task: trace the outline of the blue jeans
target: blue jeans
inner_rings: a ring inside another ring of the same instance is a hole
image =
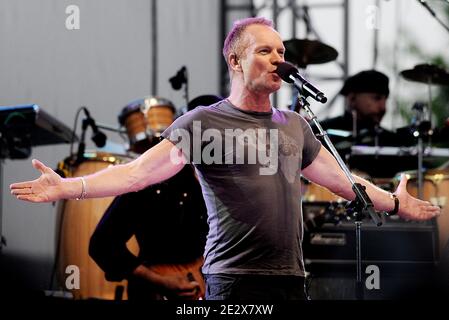
[[[304,277],[294,276],[255,275],[211,274],[205,274],[206,286],[206,300],[275,300],[279,301],[288,300],[305,300],[304,281]]]

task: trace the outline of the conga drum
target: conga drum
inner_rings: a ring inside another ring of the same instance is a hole
[[[436,218],[438,230],[439,246],[440,253],[442,253],[445,246],[449,239],[449,169],[432,169],[424,172],[423,177],[423,200],[429,201],[433,204],[441,207],[441,215]],[[407,189],[410,194],[417,197],[418,193],[418,181],[416,171],[408,171],[403,174],[407,174],[409,178]],[[400,173],[395,179],[398,183],[400,179]]]
[[[162,132],[174,121],[176,110],[172,102],[166,99],[159,97],[148,96],[141,99],[135,100],[124,107],[118,117],[119,122],[121,126],[125,127],[130,143],[130,149],[135,152],[142,153],[146,151],[152,144],[154,138],[159,138]]]
[[[88,249],[90,238],[102,216],[113,200],[113,197],[81,200],[66,200],[61,203],[60,209],[61,215],[59,235],[60,240],[58,266],[60,283],[65,289],[69,289],[72,293],[75,299],[86,299],[90,298],[112,300],[118,298],[127,299],[126,288],[128,282],[110,282],[105,280],[104,273],[90,257],[88,253]],[[86,152],[84,156],[85,160],[77,165],[69,166],[66,171],[67,175],[73,177],[82,176],[94,173],[103,169],[109,166],[127,162],[133,160],[127,156],[96,152]],[[79,269],[79,289],[67,288],[65,283],[67,278],[66,269],[70,266],[74,267]],[[134,237],[127,244],[129,249],[136,255],[138,251],[138,246]],[[70,163],[70,161],[65,161],[65,163]]]

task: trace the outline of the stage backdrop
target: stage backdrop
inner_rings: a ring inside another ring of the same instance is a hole
[[[188,68],[191,98],[204,94],[217,94],[219,86],[219,69],[220,49],[222,41],[219,36],[219,0],[204,0],[182,1],[171,0],[157,1],[157,84],[152,83],[153,76],[152,53],[156,47],[152,37],[152,0],[98,0],[94,1],[80,0],[63,1],[59,0],[19,1],[0,0],[0,105],[36,104],[71,128],[76,111],[82,105],[87,106],[96,120],[114,126],[118,126],[117,115],[128,102],[146,95],[155,94],[172,100],[178,109],[185,105],[182,92],[173,90],[167,80],[184,65]],[[3,167],[4,176],[1,193],[3,208],[2,231],[8,242],[1,255],[3,272],[1,279],[9,277],[15,286],[36,289],[48,289],[50,275],[55,249],[56,208],[50,204],[32,204],[20,202],[9,195],[8,186],[15,181],[32,179],[39,174],[31,168],[31,158],[26,160],[6,160]],[[33,148],[32,157],[40,159],[53,168],[69,154],[69,144]],[[68,30],[67,26],[76,26],[70,15],[74,13],[69,5],[76,5],[79,10],[79,29]],[[109,142],[122,143],[122,139],[117,135],[108,133]],[[92,147],[90,130],[86,135],[88,146]]]

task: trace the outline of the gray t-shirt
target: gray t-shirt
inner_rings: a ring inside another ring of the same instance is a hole
[[[251,112],[237,109],[227,99],[207,107],[199,107],[177,119],[162,135],[180,148],[187,160],[194,164],[199,178],[208,212],[209,233],[207,239],[203,272],[207,274],[227,273],[232,274],[297,275],[304,276],[304,267],[301,242],[303,234],[301,204],[300,172],[316,158],[321,146],[305,120],[297,113],[290,111],[282,111],[272,108],[272,112]]]

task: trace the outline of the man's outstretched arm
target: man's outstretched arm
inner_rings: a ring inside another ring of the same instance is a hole
[[[311,181],[323,186],[342,197],[349,200],[354,200],[355,196],[351,184],[333,156],[322,146],[316,159],[302,171],[302,174]],[[394,192],[399,200],[399,210],[398,214],[403,218],[417,220],[426,220],[432,218],[440,213],[440,208],[427,201],[423,201],[413,197],[408,193],[406,187],[407,183],[407,179],[404,174],[395,192]],[[379,188],[366,180],[354,175],[355,180],[366,187],[366,191],[373,202],[376,210],[383,211],[392,211],[395,205],[394,200],[390,197],[390,193]]]
[[[86,198],[92,198],[112,196],[139,190],[149,185],[161,182],[173,176],[181,170],[184,165],[185,161],[173,161],[182,159],[181,151],[177,149],[173,143],[165,139],[131,162],[124,164],[112,166],[93,174],[84,177],[84,183],[80,177],[74,178],[62,178],[51,169],[39,161],[34,159],[32,163],[35,168],[41,172],[41,176],[35,180],[10,184],[11,193],[21,200],[33,202],[49,202],[61,199],[72,199],[81,197],[84,189]]]

